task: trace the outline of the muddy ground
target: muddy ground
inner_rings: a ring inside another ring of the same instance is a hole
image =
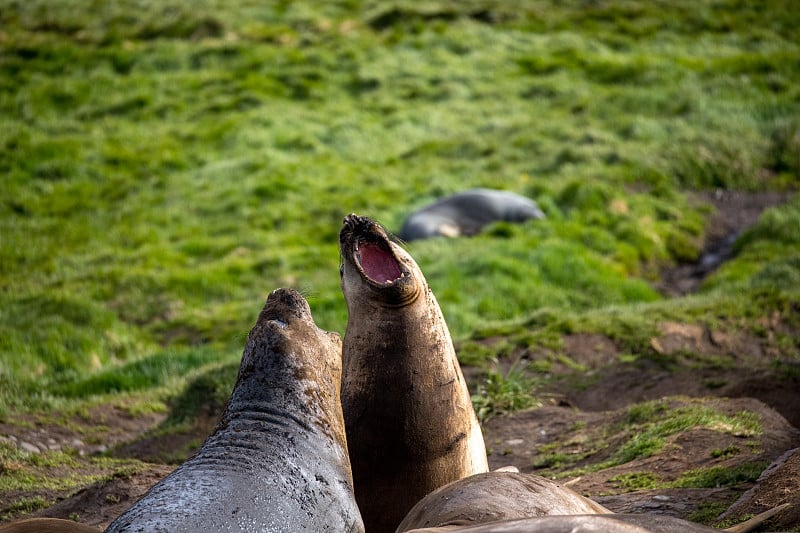
[[[592,334],[567,335],[564,339],[565,354],[589,370],[579,372],[564,368],[540,395],[545,401],[542,407],[488,419],[483,428],[492,468],[515,464],[522,471],[549,476],[615,511],[667,514],[715,525],[728,524],[788,501],[795,505],[764,525],[763,531],[800,530],[800,369],[794,360],[783,360],[783,347],[772,342],[771,331],[786,334],[787,316],[763,316],[764,335],[758,337],[694,324],[665,322],[650,343],[657,353],[673,356],[668,368],[655,361],[624,362],[612,339]],[[65,420],[34,415],[0,424],[0,440],[36,456],[61,451],[71,458],[70,466],[59,469],[42,463],[42,475],[101,480],[59,489],[24,491],[0,490],[0,515],[6,520],[30,514],[32,507],[19,502],[35,502],[33,516],[61,516],[103,528],[202,442],[214,426],[218,413],[209,413],[182,432],[158,433],[166,415],[139,415],[121,404],[98,407]],[[710,224],[707,250],[699,262],[664,271],[661,290],[668,295],[682,295],[695,290],[702,277],[731,255],[731,237],[753,223],[763,208],[784,201],[787,195],[726,193],[701,197],[718,208]],[[664,436],[665,444],[654,454],[615,465],[611,460],[622,445],[635,437],[630,406],[653,399],[652,408],[665,413],[700,408],[730,417],[750,412],[762,430],[756,433],[731,427],[689,426]],[[698,366],[686,353],[699,353],[727,361],[717,366]],[[142,460],[125,469],[96,459],[101,456]],[[708,482],[682,483],[688,474],[718,474]],[[464,372],[472,383],[481,379],[480,372],[467,368]],[[0,465],[0,476],[16,467],[12,460]],[[800,305],[788,312],[800,315]]]

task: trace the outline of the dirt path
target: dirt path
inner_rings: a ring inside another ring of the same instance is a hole
[[[707,203],[715,208],[707,224],[704,248],[696,262],[684,264],[662,269],[658,288],[662,294],[669,296],[681,296],[695,292],[704,278],[733,256],[734,252],[734,243],[737,237],[748,228],[756,223],[760,215],[764,210],[787,202],[795,193],[773,191],[753,193],[717,190],[711,193],[698,193],[693,196],[693,200],[696,204]]]

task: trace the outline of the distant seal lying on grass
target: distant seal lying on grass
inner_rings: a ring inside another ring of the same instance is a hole
[[[496,221],[521,222],[531,219],[541,219],[545,216],[536,203],[528,198],[506,191],[477,188],[446,197],[411,214],[404,223],[398,236],[405,241],[441,236],[451,237],[477,234],[485,225]]]
[[[455,481],[429,494],[414,506],[397,528],[398,533],[424,527],[434,527],[448,524],[471,525],[512,519],[553,515],[608,514],[613,512],[593,501],[538,475],[509,472],[486,472]]]
[[[341,371],[341,342],[338,334],[321,330],[315,325],[307,302],[294,290],[279,289],[272,292],[248,337],[234,390],[218,425],[196,454],[161,481],[109,526],[108,532],[139,531],[304,531],[363,532],[364,528],[355,501],[339,394]]]
[[[344,218],[340,239],[342,261],[341,284],[349,314],[343,346],[342,403],[358,504],[369,533],[392,532],[415,503],[432,491],[450,482],[488,469],[484,441],[447,327],[437,302],[419,268],[411,256],[390,240],[383,227],[368,218],[351,214]]]

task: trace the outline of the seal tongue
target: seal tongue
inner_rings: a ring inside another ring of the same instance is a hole
[[[371,279],[380,283],[389,282],[401,277],[401,272],[397,263],[394,257],[377,244],[369,243],[363,243],[359,245],[357,253],[358,259],[365,274]]]

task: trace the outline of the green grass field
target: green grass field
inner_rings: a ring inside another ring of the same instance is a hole
[[[497,224],[473,239],[417,241],[408,245],[438,298],[456,340],[491,329],[569,322],[570,331],[601,331],[637,346],[643,328],[665,314],[714,317],[718,303],[729,316],[753,317],[755,306],[796,306],[800,296],[800,200],[770,211],[737,242],[738,257],[706,281],[694,299],[667,303],[652,287],[661,266],[698,257],[708,210],[688,203],[687,192],[699,189],[788,190],[800,185],[800,12],[792,1],[561,2],[535,1],[330,2],[0,0],[0,416],[120,393],[161,397],[210,365],[235,363],[265,297],[273,288],[292,285],[305,293],[320,327],[343,332],[347,315],[339,287],[337,236],[342,217],[350,212],[371,216],[396,232],[407,213],[439,196],[477,186],[507,189],[536,199],[549,218],[517,226]]]

